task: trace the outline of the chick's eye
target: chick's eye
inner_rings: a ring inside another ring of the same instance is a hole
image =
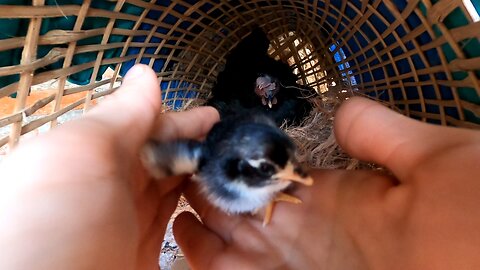
[[[274,166],[268,163],[264,162],[260,164],[259,168],[262,173],[271,175],[272,174],[274,173],[275,169],[276,168],[272,167]]]

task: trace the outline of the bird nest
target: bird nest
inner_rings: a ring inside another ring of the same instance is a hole
[[[295,126],[283,125],[281,127],[292,139],[297,147],[297,157],[300,162],[306,166],[313,168],[326,169],[371,169],[375,170],[384,168],[376,164],[362,161],[351,157],[337,143],[334,131],[334,124],[335,114],[342,102],[353,96],[365,96],[356,91],[348,81],[342,82],[344,83],[329,86],[329,91],[316,97],[310,99],[313,109],[309,116],[305,117],[300,125]],[[400,113],[402,112],[388,103],[381,100],[376,101]]]
[[[300,162],[305,165],[312,168],[331,169],[376,169],[381,168],[374,164],[360,161],[349,156],[337,143],[333,127],[334,115],[337,108],[340,102],[337,98],[326,97],[315,103],[314,110],[303,121],[299,126],[282,126],[282,128],[292,139],[297,147],[297,157]]]

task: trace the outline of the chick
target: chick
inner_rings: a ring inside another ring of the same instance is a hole
[[[271,109],[273,105],[277,104],[277,99],[275,96],[279,91],[280,89],[279,82],[275,80],[271,77],[268,75],[262,75],[264,76],[259,76],[256,80],[255,90],[255,94],[259,96],[261,98],[262,102],[263,105],[267,105]]]
[[[270,42],[265,32],[259,28],[254,28],[251,33],[239,42],[236,47],[231,50],[226,57],[226,63],[224,68],[218,75],[211,91],[212,96],[206,103],[218,109],[222,118],[229,115],[235,115],[239,111],[261,112],[272,118],[279,127],[285,123],[291,125],[299,125],[312,109],[312,104],[307,97],[312,97],[316,95],[315,91],[311,88],[297,83],[298,78],[288,64],[267,55]]]
[[[204,142],[189,140],[179,140],[168,143],[149,142],[146,146],[143,156],[145,167],[157,178],[171,175],[194,174],[192,178],[199,183],[202,192],[212,204],[225,212],[230,214],[251,213],[267,206],[264,222],[265,226],[270,220],[274,202],[279,200],[299,203],[301,200],[281,192],[287,189],[294,181],[310,186],[314,181],[304,171],[295,159],[295,147],[291,140],[284,132],[280,130],[270,118],[261,114],[253,115],[244,115],[227,117],[213,127]]]

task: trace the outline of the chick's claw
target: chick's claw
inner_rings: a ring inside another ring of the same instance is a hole
[[[287,194],[282,192],[278,193],[274,200],[274,202],[281,202],[279,201],[287,202],[291,203],[296,204],[302,203],[302,200],[292,195]]]
[[[272,218],[274,205],[275,205],[275,201],[271,201],[265,208],[265,211],[263,223],[263,227],[266,227],[270,222]]]
[[[299,204],[303,202],[298,198],[294,196],[281,192],[277,194],[277,196],[266,206],[265,211],[265,213],[263,223],[263,227],[267,226],[270,222],[273,214],[273,209],[276,203],[281,201],[295,204]]]

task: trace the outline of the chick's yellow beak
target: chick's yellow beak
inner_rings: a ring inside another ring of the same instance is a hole
[[[291,181],[300,183],[307,186],[311,186],[313,183],[313,178],[311,177],[306,173],[304,171],[301,167],[297,165],[297,166],[294,165],[290,162],[288,162],[284,169],[283,169],[275,175],[275,178],[285,181]]]

